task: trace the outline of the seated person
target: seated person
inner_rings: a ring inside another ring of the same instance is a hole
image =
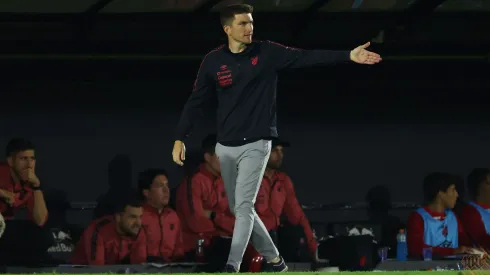
[[[144,230],[141,230],[142,226],[143,209],[141,201],[136,197],[137,193],[133,193],[122,197],[116,208],[116,214],[99,218],[91,223],[83,233],[75,248],[70,263],[80,265],[104,265],[127,264],[141,264],[147,262],[147,240]]]
[[[484,168],[476,168],[468,175],[467,182],[468,190],[472,198],[471,202],[462,208],[462,212],[460,216],[461,222],[464,228],[474,242],[477,247],[481,247],[488,251],[490,248],[490,175],[490,169]]]
[[[419,258],[423,256],[423,248],[431,246],[433,255],[442,256],[447,256],[457,254],[462,254],[470,252],[472,243],[470,239],[463,229],[457,217],[451,209],[455,206],[458,195],[454,182],[452,179],[452,175],[443,173],[432,173],[425,178],[423,183],[424,193],[427,204],[410,215],[408,220],[407,237],[408,252],[409,256]]]
[[[0,264],[9,265],[16,265],[20,264],[25,265],[38,264],[41,262],[46,262],[48,256],[46,252],[49,247],[53,244],[54,240],[49,229],[45,228],[44,225],[48,218],[48,213],[40,181],[36,174],[36,164],[35,147],[30,141],[23,139],[17,138],[11,140],[6,147],[7,163],[0,163],[0,212],[4,217],[7,228],[3,237],[0,241]],[[26,208],[30,221],[13,219],[16,213],[22,208]]]
[[[303,254],[309,254],[309,260],[318,261],[317,252],[318,245],[308,220],[303,211],[303,210],[296,197],[293,184],[289,176],[285,173],[279,170],[282,164],[284,154],[283,151],[284,147],[289,146],[288,142],[277,139],[272,141],[272,148],[261,186],[258,193],[255,205],[257,213],[277,243],[276,232],[279,229],[289,232],[279,241],[278,246],[279,251],[286,261],[301,261],[297,257],[297,251],[301,243],[301,239],[305,240],[306,247],[308,252]],[[292,227],[287,228],[281,226],[280,218],[284,213],[287,218],[289,223],[298,230],[288,230]],[[278,235],[285,235],[279,232]]]
[[[145,201],[143,205],[144,212],[143,217],[143,225],[148,241],[148,250],[149,262],[163,262],[168,263],[180,260],[184,254],[181,229],[182,230],[180,219],[175,211],[168,206],[169,198],[170,194],[168,184],[168,173],[163,169],[149,169],[140,173],[138,182],[139,190],[143,196]]]
[[[183,225],[184,249],[189,259],[194,259],[197,241],[204,238],[204,247],[210,247],[214,236],[221,236],[232,237],[235,219],[229,209],[228,201],[224,187],[224,183],[220,177],[220,166],[218,158],[215,152],[215,147],[217,143],[216,135],[209,135],[203,140],[202,145],[204,161],[199,166],[197,170],[189,176],[185,177],[177,189],[176,208]]]

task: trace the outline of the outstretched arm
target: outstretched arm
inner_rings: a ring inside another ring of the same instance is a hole
[[[382,59],[380,55],[376,53],[365,50],[370,46],[370,42],[368,42],[363,45],[357,47],[353,50],[350,53],[350,60],[359,64],[368,64],[370,65],[378,63],[382,61]]]
[[[350,51],[315,50],[306,50],[289,47],[274,42],[268,41],[268,43],[271,61],[277,70],[289,68],[300,68],[309,67],[317,65],[332,65],[351,61],[362,64],[374,64],[380,62],[381,58],[378,54],[365,50],[370,44],[369,42]]]

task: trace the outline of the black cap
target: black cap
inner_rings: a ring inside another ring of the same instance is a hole
[[[485,181],[486,177],[490,174],[490,169],[486,168],[474,168],[468,176],[468,182],[481,183],[484,179]]]
[[[272,148],[273,148],[280,145],[281,146],[286,147],[290,147],[290,143],[288,141],[282,140],[278,138],[272,140]]]
[[[208,134],[203,140],[201,144],[201,149],[205,152],[212,154],[214,154],[216,145],[217,143],[217,135],[215,134]]]
[[[202,149],[206,149],[207,148],[216,146],[217,142],[217,138],[216,134],[208,134],[203,140],[201,146]]]
[[[480,185],[486,178],[490,173],[490,169],[486,168],[474,168],[470,173],[467,178],[467,184],[468,190],[471,196],[476,197]]]

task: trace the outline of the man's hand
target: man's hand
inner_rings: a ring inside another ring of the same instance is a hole
[[[372,52],[366,50],[366,48],[370,46],[370,42],[367,42],[367,43],[356,48],[350,52],[350,59],[354,62],[361,64],[374,64],[378,63],[383,60],[382,59],[380,55],[376,53]]]
[[[185,159],[185,145],[182,141],[178,140],[176,140],[174,144],[172,155],[173,157],[173,161],[177,164],[181,166],[183,166],[183,162]]]
[[[11,192],[6,190],[0,189],[0,197],[4,199],[6,203],[10,205],[11,207],[15,202],[15,193]]]
[[[30,168],[21,171],[20,175],[21,179],[28,182],[33,187],[38,187],[40,186],[40,182],[34,171],[34,169]]]
[[[3,233],[4,233],[6,228],[6,224],[4,218],[0,212],[0,238],[2,237]]]
[[[468,254],[472,252],[473,250],[474,249],[469,247],[463,246],[459,246],[459,247],[455,249],[455,254]]]

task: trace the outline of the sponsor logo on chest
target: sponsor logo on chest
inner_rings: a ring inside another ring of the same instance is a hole
[[[222,65],[221,67],[220,65],[220,70],[216,73],[217,77],[217,80],[220,87],[225,87],[229,86],[233,84],[232,75],[232,74],[231,70],[229,70],[227,65]]]

